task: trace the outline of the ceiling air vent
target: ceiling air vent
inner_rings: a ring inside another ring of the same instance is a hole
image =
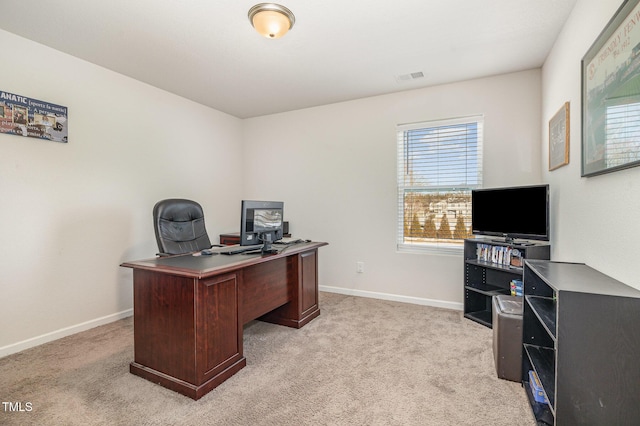
[[[399,83],[411,81],[417,79],[423,78],[425,73],[421,72],[412,72],[412,73],[400,75],[396,76],[396,81]]]

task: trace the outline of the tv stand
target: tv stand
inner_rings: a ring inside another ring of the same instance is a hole
[[[513,279],[523,280],[523,263],[525,259],[550,259],[550,245],[545,242],[533,243],[529,242],[521,243],[515,241],[509,242],[492,239],[473,238],[464,241],[464,316],[487,327],[492,328],[492,299],[493,295],[510,294],[510,284]],[[520,254],[520,258],[505,256],[508,249],[517,250]]]

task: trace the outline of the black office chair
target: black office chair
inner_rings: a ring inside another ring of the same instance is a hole
[[[200,204],[194,201],[183,199],[168,199],[157,202],[153,209],[154,227],[160,256],[182,254],[212,248],[205,226],[203,209]]]

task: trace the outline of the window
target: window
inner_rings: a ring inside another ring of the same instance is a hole
[[[397,126],[398,166],[398,250],[421,250],[442,253],[460,253],[463,248],[463,239],[471,236],[471,190],[482,185],[482,150],[483,116],[470,117]]]

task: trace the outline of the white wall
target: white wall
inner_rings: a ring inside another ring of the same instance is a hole
[[[4,60],[0,70],[1,90],[66,106],[69,114],[69,144],[64,144],[0,133],[0,284],[0,356],[129,314],[132,307],[132,272],[118,266],[122,261],[151,257],[157,252],[152,222],[152,207],[158,199],[173,197],[198,199],[205,209],[208,230],[217,243],[217,233],[238,229],[238,212],[241,195],[241,120],[232,117],[0,30],[0,44]]]
[[[544,66],[542,76],[542,104],[543,168],[548,170],[548,121],[566,101],[570,101],[570,164],[551,172],[545,171],[542,178],[551,185],[552,205],[552,259],[562,261],[583,262],[633,287],[640,288],[640,274],[637,243],[640,237],[640,167],[588,178],[581,178],[581,59],[621,4],[622,0],[579,0],[566,24]]]
[[[245,194],[250,198],[283,200],[293,236],[329,242],[329,246],[320,249],[320,284],[337,291],[460,308],[463,298],[463,257],[396,253],[396,124],[480,114],[485,115],[484,173],[486,186],[498,186],[539,183],[541,179],[540,122],[540,69],[523,72],[387,95],[244,120]],[[356,274],[356,261],[365,262],[365,273]]]
[[[0,67],[0,89],[69,107],[70,143],[62,144],[0,134],[0,234],[3,238],[0,250],[0,356],[131,312],[131,272],[118,266],[122,261],[150,256],[156,251],[150,212],[157,199],[177,196],[197,199],[204,205],[210,235],[237,229],[240,198],[281,199],[294,236],[330,242],[320,250],[320,281],[325,289],[452,307],[462,307],[462,257],[396,253],[396,124],[478,114],[485,114],[485,186],[551,183],[553,259],[584,262],[640,289],[633,242],[640,234],[640,225],[635,218],[640,210],[640,167],[591,178],[580,178],[580,59],[620,4],[620,0],[579,0],[542,71],[534,70],[244,120],[236,119],[0,30],[0,44],[13,65]],[[548,173],[548,121],[566,100],[571,102],[571,163]],[[366,263],[363,275],[354,272],[357,260]]]

